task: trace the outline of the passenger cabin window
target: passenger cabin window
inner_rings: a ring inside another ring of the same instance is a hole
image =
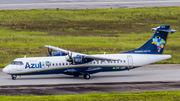
[[[61,66],[61,63],[59,63],[59,66]]]
[[[64,63],[63,64],[64,66]]]
[[[54,62],[53,65],[54,67]]]
[[[124,59],[124,64],[126,62]]]
[[[23,65],[23,62],[21,61],[14,61],[10,64],[13,65]]]
[[[44,66],[44,64],[41,65]]]
[[[68,65],[68,63],[65,64]]]
[[[56,63],[56,66],[58,66],[58,63]]]

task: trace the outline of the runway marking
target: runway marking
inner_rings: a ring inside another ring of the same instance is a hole
[[[98,4],[137,4],[152,3],[180,3],[180,1],[175,1],[177,0],[173,1],[143,1],[129,2],[86,2],[72,3],[36,3],[22,4],[0,4],[0,7],[15,6],[38,6],[43,5],[41,6],[50,5],[74,5],[81,4],[85,5]]]

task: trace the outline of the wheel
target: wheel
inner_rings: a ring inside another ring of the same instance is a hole
[[[74,77],[79,77],[79,74],[74,74]]]
[[[12,80],[16,80],[17,76],[18,75],[11,75],[12,79]]]
[[[16,80],[16,77],[12,77],[12,80]]]
[[[83,75],[84,79],[90,79],[90,74],[85,74]]]

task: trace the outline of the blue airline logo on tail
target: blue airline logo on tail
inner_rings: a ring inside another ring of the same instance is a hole
[[[162,37],[157,37],[156,35],[156,37],[152,39],[152,44],[155,44],[157,47],[159,53],[160,51],[160,50],[164,48],[165,42],[165,40],[163,39],[160,38]]]
[[[30,68],[41,68],[41,63],[40,61],[37,65],[37,63],[33,63],[29,64],[30,63],[26,62],[25,69]]]

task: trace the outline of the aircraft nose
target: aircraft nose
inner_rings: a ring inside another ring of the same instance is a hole
[[[8,73],[8,69],[6,68],[4,68],[3,71],[4,73]]]

